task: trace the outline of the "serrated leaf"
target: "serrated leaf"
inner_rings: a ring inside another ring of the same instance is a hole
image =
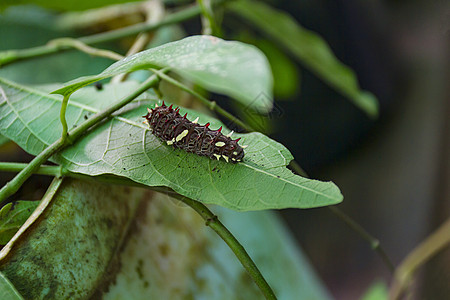
[[[2,272],[0,272],[0,299],[5,300],[22,300],[24,299],[18,292],[15,288],[13,284],[6,278]]]
[[[227,7],[234,13],[244,18],[276,42],[285,48],[290,52],[302,63],[320,78],[336,90],[351,100],[354,104],[365,112],[371,117],[376,117],[378,114],[378,103],[376,97],[372,94],[360,89],[355,73],[348,67],[342,63],[337,59],[328,45],[319,35],[302,27],[293,17],[286,13],[272,8],[260,1],[252,1],[243,0],[229,2]]]
[[[18,201],[13,203],[9,203],[3,207],[0,211],[0,245],[4,245],[8,243],[8,242],[25,222],[28,218],[33,212],[39,204],[39,201]]]
[[[67,95],[80,88],[96,81],[114,76],[118,74],[144,69],[169,67],[174,72],[211,91],[228,95],[236,99],[246,106],[265,113],[272,108],[272,77],[269,64],[265,56],[256,47],[235,41],[227,41],[211,36],[191,36],[178,41],[165,44],[161,46],[137,53],[115,63],[98,75],[81,77],[66,84],[61,88],[52,93]],[[258,97],[265,94],[265,97]]]
[[[149,100],[134,103],[124,108],[123,112],[99,126],[92,132],[81,139],[73,146],[54,156],[52,160],[62,165],[71,171],[90,175],[115,174],[149,186],[166,186],[185,196],[205,203],[216,204],[237,210],[255,210],[292,207],[305,208],[322,206],[339,203],[342,199],[339,189],[331,182],[323,182],[311,180],[295,175],[285,167],[292,159],[290,152],[282,145],[259,133],[238,134],[234,137],[242,137],[241,145],[249,145],[243,162],[236,164],[213,160],[180,150],[167,145],[150,133],[147,126],[142,123],[142,117],[146,112],[146,108],[154,106],[157,100]],[[49,95],[6,81],[0,82],[0,133],[13,140],[28,152],[36,154],[60,136],[59,113],[61,97]],[[97,112],[106,100],[110,105],[119,99],[112,97],[105,99],[101,97],[102,93],[89,87],[73,95],[68,107],[67,116],[69,128],[81,122],[85,114]],[[182,108],[181,113],[187,112],[190,118],[199,117],[201,125],[209,121],[213,129],[224,124],[203,114]],[[123,91],[122,85],[106,85],[104,90],[114,89]]]

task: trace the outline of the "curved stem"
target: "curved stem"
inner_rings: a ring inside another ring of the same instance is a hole
[[[380,257],[391,272],[392,274],[394,270],[394,266],[390,259],[381,245],[379,240],[374,237],[353,219],[338,208],[334,206],[329,206],[328,209],[357,233],[365,240],[369,243],[371,247]]]
[[[68,133],[70,137],[69,139],[62,137],[49,146],[32,160],[27,166],[27,167],[22,170],[10,181],[0,189],[0,203],[4,202],[6,198],[15,193],[26,180],[46,161],[54,154],[72,143],[81,136],[91,127],[110,115],[112,113],[129,103],[135,98],[151,87],[157,84],[159,80],[157,76],[153,75],[143,83],[132,93],[114,105],[94,115],[74,129]]]
[[[67,107],[70,95],[65,95],[63,99],[61,104],[60,115],[60,121],[62,125],[62,132],[61,139],[64,140],[66,139],[68,132],[68,127],[67,122],[65,116],[65,114]]]
[[[74,48],[91,55],[96,56],[108,58],[112,60],[119,60],[125,57],[113,51],[108,50],[95,48],[90,46],[86,44],[81,41],[74,38],[58,38],[48,42],[48,45],[53,45],[60,48],[68,47],[69,48]]]
[[[394,276],[394,280],[390,290],[389,299],[399,299],[409,284],[412,277],[417,269],[444,248],[450,244],[450,218],[430,235],[413,250],[409,253],[400,265],[396,269]]]
[[[226,243],[234,253],[244,267],[263,293],[266,299],[277,299],[271,288],[268,284],[259,270],[244,248],[226,227],[219,221],[218,217],[211,212],[205,205],[197,201],[178,195],[173,195],[178,199],[186,204],[196,211],[205,221],[205,224],[215,231]]]
[[[392,262],[381,245],[379,240],[373,236],[354,220],[348,215],[338,208],[334,206],[328,206],[327,208],[335,215],[345,223],[365,240],[368,242],[371,247],[380,257],[392,274],[394,271],[394,266]],[[294,159],[290,164],[291,168],[299,174],[305,177],[309,177],[307,174]]]
[[[215,34],[217,30],[217,26],[214,19],[212,10],[210,0],[197,0],[197,2],[200,7],[202,15],[202,34],[209,35],[213,35]]]

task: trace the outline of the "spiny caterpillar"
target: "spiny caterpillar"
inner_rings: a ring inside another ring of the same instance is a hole
[[[227,162],[236,163],[242,161],[244,154],[243,148],[248,146],[240,146],[237,142],[241,139],[231,140],[232,131],[227,135],[221,134],[222,126],[217,130],[213,130],[209,129],[210,122],[204,125],[198,125],[198,118],[192,122],[186,118],[187,113],[183,116],[180,115],[178,107],[174,109],[170,106],[166,106],[163,101],[162,106],[155,105],[154,109],[148,109],[148,114],[142,117],[146,119],[144,123],[148,124],[151,129],[153,134],[170,145],[201,156],[208,156],[209,158],[218,160],[222,157]]]

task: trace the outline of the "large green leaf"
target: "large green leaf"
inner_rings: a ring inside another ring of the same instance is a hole
[[[213,160],[180,150],[167,145],[150,133],[146,125],[142,124],[142,117],[146,112],[146,107],[153,107],[157,100],[133,102],[118,115],[99,126],[75,145],[54,156],[52,160],[63,165],[69,170],[90,175],[111,174],[125,177],[149,186],[166,186],[185,196],[205,203],[216,204],[237,210],[254,210],[291,207],[306,208],[335,204],[343,200],[339,190],[332,182],[323,182],[311,180],[295,175],[285,167],[292,159],[290,152],[282,145],[259,133],[235,134],[242,139],[241,144],[249,145],[243,163],[233,164]],[[60,136],[59,112],[61,101],[61,97],[50,95],[3,80],[0,84],[0,133],[11,139],[31,154],[37,154]],[[67,110],[67,120],[70,128],[82,122],[87,115],[98,112],[100,108],[113,103],[130,90],[130,83],[118,85],[108,85],[100,92],[89,86],[73,94]],[[224,124],[198,112],[181,109],[181,113],[188,112],[190,118],[200,117],[200,124],[210,122],[213,129]]]
[[[244,18],[265,33],[265,34],[285,48],[290,52],[315,74],[339,92],[350,99],[353,103],[372,117],[376,117],[378,113],[378,102],[374,95],[359,88],[358,82],[355,74],[350,68],[343,64],[336,58],[327,44],[320,36],[313,32],[305,29],[292,18],[289,14],[274,9],[260,1],[252,1],[242,0],[240,1],[231,1],[227,7],[234,13]]]
[[[98,80],[111,77],[121,73],[130,72],[143,69],[168,67],[173,71],[186,78],[214,92],[222,93],[233,97],[245,105],[259,111],[266,112],[272,108],[272,77],[269,64],[265,56],[256,47],[235,41],[227,41],[211,36],[192,36],[135,54],[115,63],[98,75],[81,77],[70,82],[53,93],[67,95],[80,88]]]
[[[25,222],[28,218],[33,212],[39,204],[39,201],[18,201],[13,203],[9,203],[3,207],[0,211],[0,245],[5,245],[13,236]]]

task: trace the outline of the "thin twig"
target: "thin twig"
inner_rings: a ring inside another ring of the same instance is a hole
[[[207,35],[213,35],[215,30],[217,27],[213,16],[213,12],[211,6],[210,0],[197,0],[197,2],[201,9],[202,16],[201,21],[202,19],[202,34]]]
[[[177,194],[174,197],[188,205],[193,209],[205,220],[205,224],[215,231],[226,243],[234,253],[244,267],[263,293],[266,299],[277,299],[271,288],[262,275],[256,265],[248,254],[245,249],[226,227],[219,221],[218,217],[211,212],[205,205],[199,202]]]
[[[119,60],[125,57],[113,51],[92,47],[75,38],[58,38],[48,42],[48,45],[53,46],[60,48],[74,48],[91,55],[96,56],[108,58],[112,60]]]
[[[378,254],[389,270],[392,274],[394,271],[394,266],[392,262],[381,245],[379,240],[373,236],[366,230],[348,215],[336,206],[328,206],[327,208],[336,216],[349,226],[353,230],[369,243],[372,249]],[[291,168],[299,174],[305,177],[309,177],[307,173],[301,168],[297,162],[293,160],[290,164]]]
[[[360,225],[348,215],[338,208],[334,206],[329,206],[328,209],[335,215],[345,223],[365,240],[368,242],[371,247],[380,257],[388,268],[391,273],[395,272],[394,271],[394,266],[390,259],[381,245],[379,240],[374,237]]]
[[[6,245],[1,249],[0,254],[0,262],[2,262],[7,256],[11,250],[14,244],[19,240],[22,235],[42,214],[50,203],[61,185],[63,178],[56,172],[55,177],[46,192],[37,208],[36,208],[32,214],[14,235]]]
[[[409,253],[400,265],[395,269],[394,280],[389,293],[389,299],[394,300],[399,299],[407,288],[416,270],[445,247],[450,246],[450,218],[445,222],[422,242]]]

